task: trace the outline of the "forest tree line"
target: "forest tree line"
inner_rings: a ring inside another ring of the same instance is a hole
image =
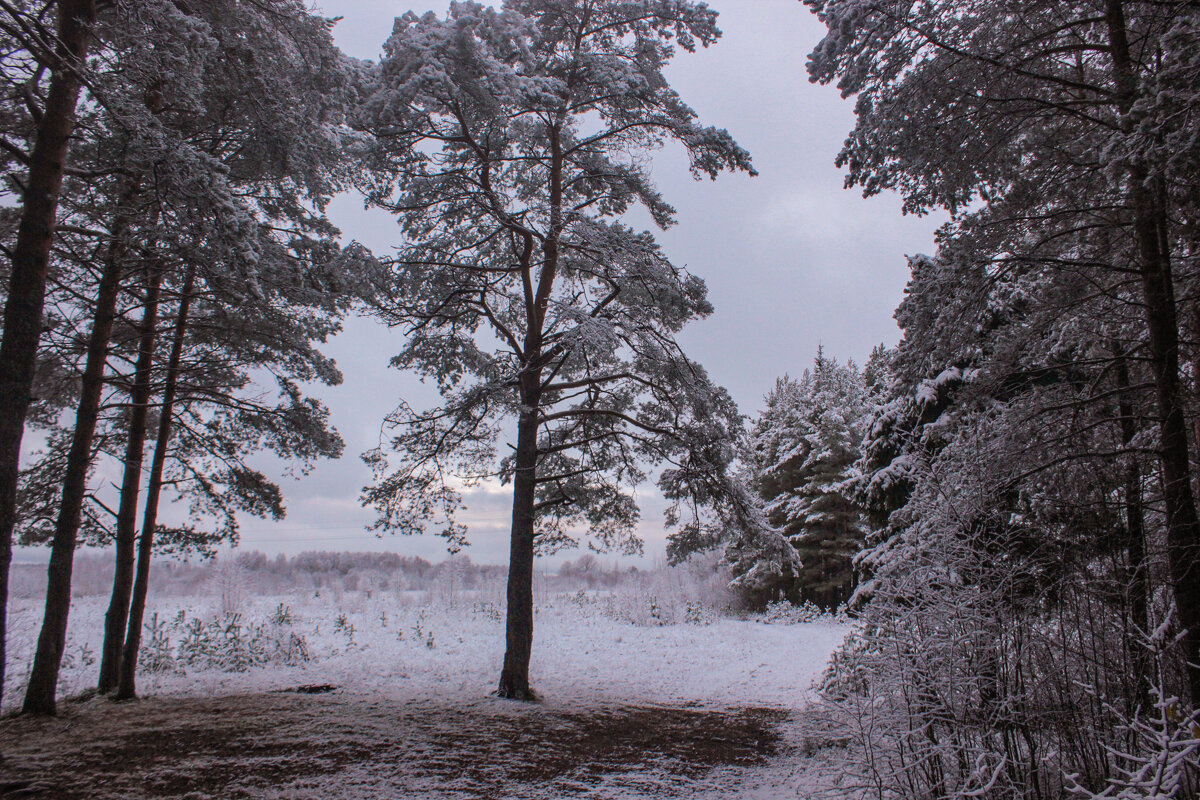
[[[823,410],[838,384],[854,379],[853,369],[836,378],[822,355],[800,381],[780,380],[747,444],[748,477],[802,553],[841,532],[861,545],[840,551],[861,626],[836,656],[824,688],[831,712],[854,744],[834,779],[842,796],[885,798],[1193,797],[1200,789],[1200,529],[1196,516],[1200,430],[1200,180],[1200,6],[1193,2],[904,2],[900,0],[804,0],[829,31],[809,56],[810,77],[856,99],[856,121],[837,162],[863,194],[898,191],[908,213],[947,212],[934,254],[910,257],[911,278],[896,317],[903,334],[898,346],[875,354],[869,412],[862,422],[862,392],[843,392],[837,418]],[[802,593],[828,584],[798,581],[746,549],[735,552],[753,590]]]

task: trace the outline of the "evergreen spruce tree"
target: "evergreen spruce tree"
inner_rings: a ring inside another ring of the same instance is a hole
[[[863,513],[847,483],[859,458],[871,405],[863,373],[851,362],[844,365],[826,357],[821,350],[811,368],[797,381],[784,376],[766,399],[767,407],[751,432],[748,462],[751,484],[764,502],[768,520],[783,532],[797,552],[802,566],[793,572],[780,575],[774,585],[762,585],[747,594],[755,605],[782,594],[794,602],[810,601],[825,608],[833,608],[849,599],[855,585],[853,558],[862,545],[864,533]]]

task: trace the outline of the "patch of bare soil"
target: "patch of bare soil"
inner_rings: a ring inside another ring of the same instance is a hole
[[[762,762],[777,751],[785,712],[775,709],[702,709],[632,706],[583,709],[485,700],[463,705],[338,692],[333,694],[264,694],[198,699],[163,698],[118,705],[102,699],[66,706],[56,719],[10,718],[0,722],[0,796],[63,800],[250,798],[297,800],[337,798],[612,798],[685,796],[705,775]]]

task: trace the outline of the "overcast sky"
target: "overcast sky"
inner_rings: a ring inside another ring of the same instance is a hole
[[[876,343],[894,343],[899,336],[892,315],[908,278],[905,255],[930,251],[937,220],[903,217],[894,195],[864,200],[856,190],[843,190],[843,175],[832,163],[853,122],[851,101],[842,100],[835,88],[810,85],[805,70],[806,55],[823,35],[823,26],[796,0],[713,0],[724,36],[715,46],[694,54],[681,53],[666,72],[669,80],[705,124],[727,128],[752,155],[760,177],[724,176],[715,181],[694,182],[681,149],[667,149],[653,156],[653,176],[668,202],[678,209],[678,225],[657,235],[671,259],[706,280],[717,312],[686,330],[681,343],[733,396],[746,414],[755,414],[777,375],[802,372],[822,343],[829,355],[862,361]],[[348,443],[342,460],[323,465],[299,482],[285,478],[282,484],[289,507],[288,519],[278,524],[244,520],[242,548],[272,552],[314,550],[390,550],[441,560],[445,545],[434,536],[377,538],[362,528],[372,515],[358,505],[358,493],[370,476],[358,455],[378,442],[380,422],[401,396],[424,408],[436,399],[427,386],[387,368],[388,358],[400,348],[399,334],[367,320],[349,320],[345,332],[327,347],[345,373],[344,385],[315,392],[331,406],[334,422]],[[316,0],[323,14],[344,17],[335,30],[337,44],[354,57],[377,59],[394,17],[408,10],[445,12],[449,0],[432,4],[378,0]],[[507,553],[509,495],[495,490],[472,495],[464,519],[471,527],[470,557],[477,562],[502,563]],[[386,213],[363,210],[361,200],[346,196],[335,201],[330,215],[347,236],[386,254],[398,241],[396,225]],[[643,524],[647,559],[662,558],[665,539],[658,504],[647,490]]]

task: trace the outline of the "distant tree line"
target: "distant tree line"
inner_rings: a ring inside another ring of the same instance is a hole
[[[504,583],[507,567],[497,564],[476,564],[465,554],[452,555],[437,563],[419,557],[387,552],[312,551],[291,555],[280,553],[273,556],[253,549],[204,559],[160,559],[152,564],[152,590],[155,597],[211,595],[223,580],[238,583],[249,595],[270,596],[310,592],[386,592],[393,596],[408,592],[489,590]],[[563,561],[556,571],[540,573],[542,583],[553,590],[612,589],[675,572],[675,567],[647,569],[604,562],[589,552],[572,561]],[[76,556],[72,588],[75,597],[107,594],[111,588],[114,561],[103,552],[85,551]],[[14,597],[39,597],[45,592],[45,575],[42,565],[14,564],[12,591]],[[704,581],[720,585],[727,577],[711,559],[679,567],[680,574],[696,575],[698,584]],[[725,594],[717,591],[713,595],[719,599]]]
[[[299,574],[312,574],[325,573],[345,575],[356,570],[370,570],[382,572],[392,572],[424,577],[432,573],[436,567],[424,558],[390,553],[315,551],[305,552],[292,556],[280,553],[273,558],[260,551],[239,552],[234,563],[248,571],[290,577]],[[462,557],[461,566],[474,567],[468,558]]]

